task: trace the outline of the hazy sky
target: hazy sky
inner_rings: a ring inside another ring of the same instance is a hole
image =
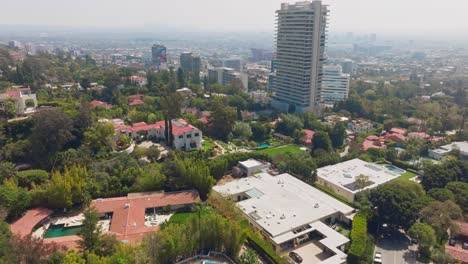
[[[0,0],[0,25],[59,25],[63,26],[129,28],[146,26],[150,28],[156,25],[170,25],[184,29],[201,30],[226,30],[273,31],[275,10],[279,9],[281,2],[296,2],[281,0]],[[379,32],[402,33],[417,32],[421,34],[446,32],[452,34],[468,35],[468,0],[323,0],[323,2],[330,5],[330,31],[335,32]]]

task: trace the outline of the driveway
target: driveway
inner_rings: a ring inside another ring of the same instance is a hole
[[[381,252],[382,256],[382,262],[385,264],[414,264],[418,263],[416,259],[417,246],[411,244],[409,240],[403,232],[399,231],[395,231],[384,235],[378,241],[376,245],[376,252]]]

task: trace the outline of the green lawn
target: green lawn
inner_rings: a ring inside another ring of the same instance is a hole
[[[183,224],[187,223],[189,219],[193,216],[198,216],[198,211],[194,211],[192,212],[177,212],[173,215],[171,217],[168,222],[169,223],[179,224]],[[201,211],[201,216],[204,216],[209,214],[213,212],[212,211],[206,208],[203,208]]]
[[[257,150],[256,153],[262,154],[266,154],[271,156],[272,157],[283,154],[290,153],[296,153],[304,151],[302,150],[301,150],[299,146],[293,145],[286,145],[288,146],[273,147]]]
[[[406,171],[405,173],[404,171],[404,173],[400,175],[399,179],[408,180],[409,180],[417,175],[411,172]]]
[[[203,146],[203,150],[208,150],[212,147],[214,146],[213,140],[209,138],[205,137],[204,139]]]

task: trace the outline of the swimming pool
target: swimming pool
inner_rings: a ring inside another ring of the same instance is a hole
[[[219,262],[207,261],[203,261],[202,264],[221,264]]]
[[[384,165],[385,168],[393,172],[401,174],[405,172],[405,170],[399,168],[392,165]]]
[[[257,149],[261,149],[269,147],[271,145],[268,143],[262,143],[261,145],[260,143],[257,147]]]
[[[81,226],[66,227],[62,224],[59,225],[50,225],[45,234],[44,233],[44,238],[49,238],[66,236],[75,235],[81,230]]]

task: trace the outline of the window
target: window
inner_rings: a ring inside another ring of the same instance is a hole
[[[189,134],[185,137],[187,138],[191,138],[191,134]]]
[[[183,137],[183,135],[181,135],[180,134],[179,139],[182,139]]]
[[[199,137],[199,133],[195,133],[195,137]]]

